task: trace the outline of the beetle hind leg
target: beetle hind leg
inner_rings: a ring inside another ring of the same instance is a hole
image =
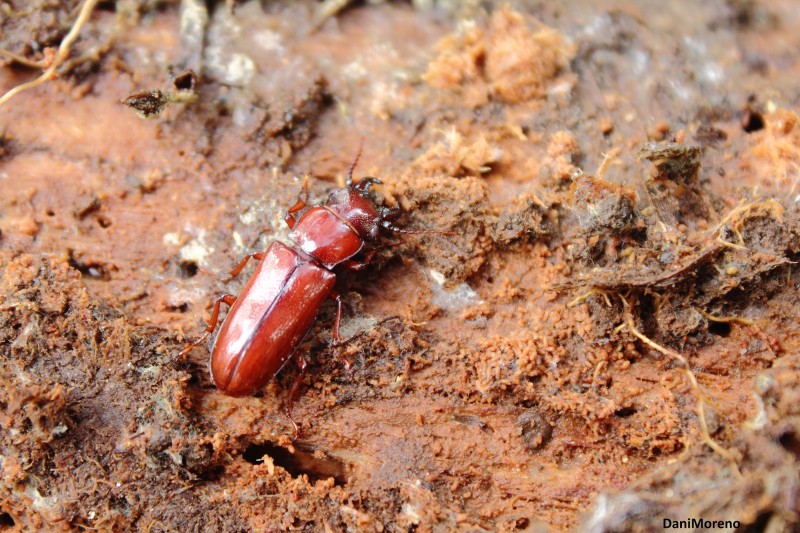
[[[297,360],[299,368],[299,373],[290,391],[285,407],[286,414],[293,426],[295,434],[292,440],[296,440],[300,434],[300,429],[292,414],[293,400],[301,383],[308,365],[306,360],[302,355],[298,355]]]
[[[341,353],[340,349],[342,345],[346,344],[341,341],[340,331],[340,327],[343,304],[342,298],[340,294],[333,292],[331,297],[334,298],[337,304],[337,309],[332,332],[333,343],[332,346],[336,352],[336,356],[346,369],[344,370],[351,370],[352,363]]]

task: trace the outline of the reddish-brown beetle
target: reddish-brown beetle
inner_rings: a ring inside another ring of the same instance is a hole
[[[239,296],[222,294],[215,303],[210,321],[203,335],[180,353],[181,358],[215,331],[222,303],[232,306],[223,324],[212,351],[210,367],[213,380],[221,391],[232,396],[250,395],[264,387],[285,365],[313,324],[324,301],[330,297],[336,298],[337,308],[333,331],[334,345],[340,344],[339,327],[342,309],[341,297],[333,291],[336,275],[333,268],[359,270],[369,263],[375,251],[374,243],[379,239],[382,230],[401,233],[450,233],[446,232],[402,229],[393,224],[401,214],[400,208],[376,207],[366,195],[371,185],[382,183],[377,178],[367,177],[353,184],[352,173],[359,158],[358,154],[346,173],[346,188],[332,190],[325,205],[312,207],[297,219],[296,214],[307,206],[308,195],[307,180],[302,195],[284,218],[291,230],[290,236],[297,246],[289,247],[277,241],[272,243],[265,252],[247,255],[230,274],[229,280],[238,275],[250,259],[257,259],[260,263]],[[291,415],[292,400],[308,363],[300,355],[299,364],[301,371],[290,392],[285,409],[297,432],[298,428]]]

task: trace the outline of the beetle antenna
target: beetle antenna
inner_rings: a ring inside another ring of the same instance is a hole
[[[386,221],[381,225],[386,229],[394,233],[407,234],[430,234],[449,235],[453,236],[458,234],[457,232],[437,230],[410,229],[402,228],[396,226],[390,222]]]
[[[351,188],[353,183],[352,174],[359,160],[363,150],[364,138],[362,137],[360,141],[359,148],[354,160],[349,167],[346,174],[346,184],[347,188]]]

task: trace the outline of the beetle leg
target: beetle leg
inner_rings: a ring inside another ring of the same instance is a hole
[[[373,184],[382,184],[382,181],[380,179],[372,177],[364,177],[358,181],[358,182],[352,187],[360,193],[363,194],[367,192]]]
[[[216,278],[224,283],[226,283],[237,277],[251,259],[256,259],[257,261],[261,261],[265,255],[262,251],[257,253],[249,254],[242,259],[233,270],[231,270],[227,278]]]
[[[345,261],[336,266],[338,266],[353,271],[357,271],[361,270],[367,266],[367,262],[351,261]]]
[[[346,370],[350,370],[351,364],[349,360],[341,354],[341,352],[337,349],[342,345],[340,333],[340,326],[343,304],[342,299],[340,294],[333,292],[331,296],[334,298],[337,304],[337,310],[332,333],[333,341],[333,346],[337,353],[337,357],[344,366]]]
[[[295,213],[303,209],[307,204],[309,196],[309,190],[308,185],[309,177],[307,174],[304,179],[303,191],[299,194],[296,202],[288,211],[286,215],[285,220],[290,229],[293,229],[297,221]]]
[[[403,213],[403,209],[398,206],[393,207],[383,207],[380,209],[380,213],[382,221],[386,221],[393,222],[400,218]]]
[[[363,269],[369,264],[373,257],[376,251],[376,247],[366,252],[362,261],[345,261],[337,265],[349,270],[358,271]]]
[[[300,372],[295,381],[290,391],[286,404],[286,414],[294,427],[295,433],[293,441],[299,437],[300,431],[299,427],[292,415],[293,399],[304,376],[307,366],[307,360],[300,354],[297,359]]]
[[[218,321],[221,304],[224,303],[230,307],[236,300],[236,296],[229,294],[222,294],[215,302],[211,318],[205,330],[205,332],[200,338],[195,341],[190,343],[179,353],[178,357],[182,359],[195,347],[202,343],[215,329]]]
[[[334,292],[334,298],[337,304],[337,308],[332,335],[335,348],[341,344],[340,329],[340,325],[342,310],[342,299],[340,294]],[[345,365],[349,367],[349,362]]]

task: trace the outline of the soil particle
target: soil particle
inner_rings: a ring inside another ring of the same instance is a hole
[[[423,79],[433,87],[459,91],[467,106],[476,107],[487,103],[490,98],[513,104],[544,96],[552,82],[567,66],[573,51],[562,35],[552,29],[540,24],[538,31],[534,31],[525,17],[505,5],[491,16],[487,26],[478,26],[468,29],[463,33],[449,36],[438,43],[439,54],[429,65]]]
[[[557,221],[557,212],[549,209],[533,194],[529,193],[514,200],[502,210],[490,227],[490,235],[493,241],[499,245],[506,246],[514,242],[527,237],[532,240],[536,240],[547,237],[554,232],[553,226]]]
[[[517,418],[517,422],[520,427],[522,440],[524,447],[530,451],[534,451],[547,444],[552,435],[553,429],[552,427],[541,414],[534,410],[527,410]]]
[[[688,223],[693,219],[706,220],[712,219],[714,213],[706,194],[700,187],[698,182],[701,147],[665,142],[648,144],[640,150],[639,156],[653,163],[653,172],[646,185],[649,196],[662,221],[671,226]]]

